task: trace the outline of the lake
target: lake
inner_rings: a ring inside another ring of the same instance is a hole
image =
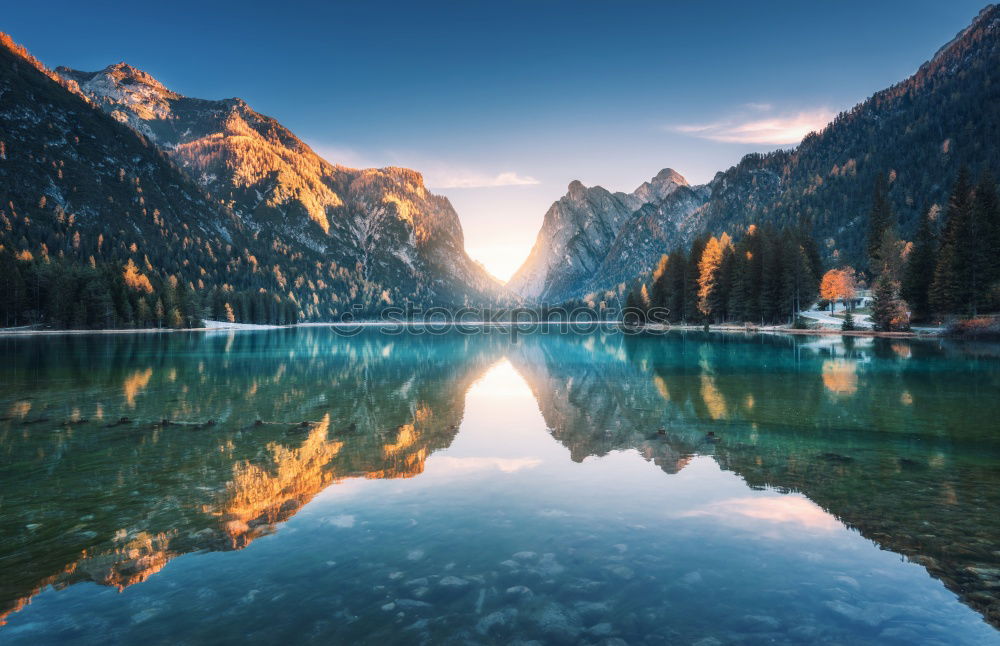
[[[263,331],[2,338],[0,351],[0,644],[379,643],[727,644],[731,643],[1000,644],[1000,381],[1000,347],[932,341],[680,332],[654,336],[549,334],[387,335],[373,329],[351,337],[317,327]]]

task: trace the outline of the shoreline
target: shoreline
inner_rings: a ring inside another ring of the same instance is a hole
[[[947,336],[943,330],[894,332],[880,331],[865,329],[846,331],[833,328],[823,328],[797,329],[789,327],[774,326],[746,327],[730,325],[720,325],[718,326],[709,326],[708,332],[744,333],[749,334],[786,334],[811,336],[828,336],[833,335],[859,337],[908,338],[942,338]],[[705,331],[705,326],[689,325],[674,325],[667,327],[646,325],[641,329],[656,331],[672,330],[695,331]]]
[[[257,331],[313,327],[357,327],[396,326],[413,327],[427,325],[442,325],[434,322],[403,322],[381,321],[335,322],[312,322],[284,325],[234,324],[206,321],[209,325],[196,328],[79,329],[60,330],[28,327],[10,328],[0,328],[0,338],[7,337],[103,335],[124,334],[163,334],[172,333]],[[774,326],[753,327],[730,325],[708,326],[707,332],[758,334],[790,334],[794,335],[872,337],[905,339],[922,338],[946,338],[945,330],[934,330],[898,332],[877,331],[866,329],[847,331],[831,328],[795,329],[790,327]],[[704,325],[677,325],[647,324],[633,329],[652,332],[677,331],[707,331]],[[511,327],[515,323],[477,321],[453,324],[453,326]],[[587,325],[621,325],[621,321],[597,321]],[[549,326],[567,324],[558,322],[533,324]]]

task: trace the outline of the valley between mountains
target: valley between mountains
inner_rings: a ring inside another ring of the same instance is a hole
[[[692,185],[677,171],[666,167],[628,194],[574,181],[545,214],[534,246],[510,281],[504,285],[466,253],[461,220],[447,198],[429,192],[420,173],[406,168],[354,169],[326,160],[273,117],[261,114],[239,98],[211,100],[184,96],[163,85],[153,75],[122,62],[95,72],[45,66],[5,34],[0,40],[0,262],[5,326],[40,324],[56,327],[100,328],[148,325],[186,327],[203,318],[265,323],[336,320],[347,312],[364,319],[389,305],[431,307],[557,304],[575,300],[620,304],[638,280],[648,279],[666,252],[689,246],[698,236],[727,234],[737,242],[751,226],[801,230],[814,240],[824,263],[867,270],[866,237],[873,188],[879,175],[888,178],[886,195],[904,240],[914,236],[922,211],[943,212],[953,183],[963,167],[974,174],[999,167],[1000,109],[1000,8],[990,6],[908,78],[844,112],[793,149],[748,155],[703,185]]]

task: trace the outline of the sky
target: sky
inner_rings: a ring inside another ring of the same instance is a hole
[[[667,166],[676,169],[693,184],[706,182],[747,153],[793,146],[804,135],[873,93],[910,75],[969,22],[986,3],[961,0],[691,2],[661,1],[328,2],[214,1],[155,3],[50,0],[5,2],[0,27],[50,67],[61,65],[91,71],[122,60],[141,68],[181,94],[212,99],[240,96],[258,111],[278,119],[331,162],[358,167],[394,165],[421,170],[430,189],[451,199],[464,225],[467,251],[499,278],[508,279],[528,254],[547,210],[572,180],[629,192]]]

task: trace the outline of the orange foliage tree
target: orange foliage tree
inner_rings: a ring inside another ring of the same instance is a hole
[[[833,306],[835,301],[840,300],[846,301],[853,298],[856,294],[857,285],[854,268],[848,267],[837,269],[832,269],[826,272],[822,278],[820,286],[820,297],[829,301],[831,306],[831,311],[833,311]]]
[[[141,272],[130,257],[125,267],[123,274],[125,284],[130,288],[137,291],[143,291],[150,295],[153,291],[153,287],[147,277]]]

